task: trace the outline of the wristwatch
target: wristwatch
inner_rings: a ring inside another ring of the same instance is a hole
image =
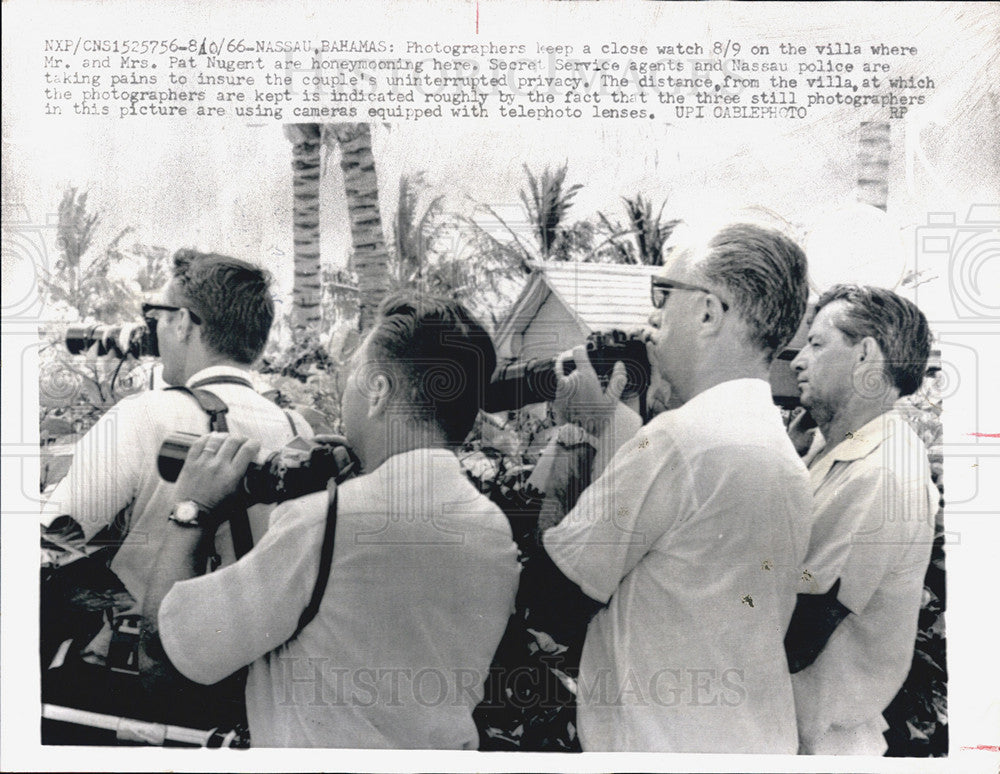
[[[176,503],[169,516],[170,520],[180,525],[188,527],[202,527],[206,522],[209,515],[209,511],[198,503],[191,500],[187,500]]]

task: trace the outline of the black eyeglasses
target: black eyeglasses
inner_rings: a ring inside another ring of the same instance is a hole
[[[201,324],[202,320],[200,316],[188,307],[182,307],[169,305],[150,303],[142,303],[142,314],[144,318],[148,318],[151,311],[178,311],[183,308],[188,310],[190,317],[195,324]]]
[[[659,309],[663,307],[670,292],[675,290],[682,291],[691,291],[704,293],[718,295],[715,291],[699,286],[686,283],[675,280],[668,280],[657,277],[651,277],[651,301],[654,308]],[[719,300],[724,311],[728,311],[729,307],[728,303],[720,298]]]

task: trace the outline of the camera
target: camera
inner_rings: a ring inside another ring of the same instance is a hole
[[[97,355],[102,357],[110,355],[123,359],[128,357],[159,356],[154,319],[144,323],[128,323],[119,325],[99,324],[75,324],[67,327],[65,337],[66,348],[73,355],[82,354],[97,345]]]
[[[555,371],[555,358],[537,358],[524,361],[515,361],[498,367],[487,389],[484,410],[489,413],[518,409],[528,404],[549,401],[555,398],[557,382]],[[616,362],[622,361],[626,369],[627,383],[622,397],[626,399],[645,393],[649,387],[651,367],[646,349],[646,339],[644,334],[631,334],[616,330],[609,332],[589,334],[586,345],[588,357],[603,386],[607,385]],[[571,358],[563,362],[565,376],[575,370],[576,364]]]
[[[338,484],[359,472],[360,462],[351,450],[338,438],[327,440],[306,440],[298,436],[285,446],[269,455],[262,463],[251,463],[238,488],[246,497],[248,504],[279,503],[325,489],[329,479],[334,478]],[[157,466],[161,478],[170,483],[177,480],[191,446],[200,435],[176,431],[165,438],[158,453]]]

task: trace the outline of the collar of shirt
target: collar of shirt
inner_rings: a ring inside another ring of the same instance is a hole
[[[386,459],[372,474],[388,478],[411,477],[419,470],[431,470],[431,480],[440,475],[447,475],[454,472],[461,474],[461,469],[459,461],[455,454],[448,449],[436,447],[424,447],[396,454]]]
[[[681,409],[713,415],[723,411],[735,410],[742,414],[749,412],[758,413],[765,407],[768,412],[777,416],[777,409],[774,405],[769,383],[763,379],[749,378],[740,378],[722,382],[699,393],[685,403]]]
[[[252,375],[249,370],[223,365],[216,365],[204,368],[193,375],[186,381],[185,386],[190,387],[194,384],[205,379],[223,376],[229,377],[229,376],[247,379],[253,382]]]
[[[852,432],[819,461],[815,463],[815,459],[825,446],[825,441],[815,442],[807,455],[807,466],[814,482],[821,482],[836,461],[851,462],[868,456],[880,446],[896,432],[897,422],[906,420],[891,410],[874,418],[860,428]]]

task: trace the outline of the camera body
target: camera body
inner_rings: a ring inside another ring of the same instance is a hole
[[[66,346],[69,352],[74,355],[85,353],[96,345],[98,356],[113,356],[123,359],[129,356],[136,358],[144,356],[159,356],[155,327],[155,324],[127,323],[122,325],[100,324],[75,324],[67,327],[65,337]]]
[[[516,361],[498,366],[487,389],[484,410],[490,413],[518,409],[528,404],[545,402],[554,399],[556,392],[555,358],[538,358],[522,361]],[[621,361],[626,368],[627,382],[622,397],[626,399],[646,392],[650,386],[651,370],[644,334],[631,334],[616,330],[610,332],[589,334],[586,345],[588,357],[603,386],[607,385],[615,363]],[[575,370],[576,364],[571,358],[564,361],[564,375]]]
[[[327,440],[306,440],[298,436],[285,446],[269,455],[262,463],[251,463],[238,488],[245,496],[248,504],[279,503],[325,489],[330,478],[334,478],[338,484],[360,472],[360,463],[352,451],[338,437]],[[196,434],[175,431],[165,438],[158,453],[157,466],[160,477],[169,482],[176,482],[192,444],[200,437]]]

